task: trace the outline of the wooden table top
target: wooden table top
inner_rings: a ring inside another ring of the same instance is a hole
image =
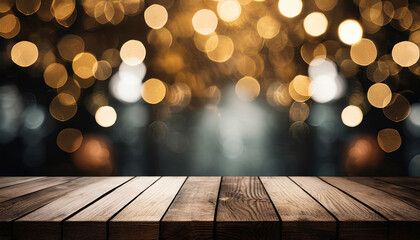
[[[111,239],[295,239],[420,239],[420,178],[377,177],[373,178],[363,177],[0,177],[0,239]]]

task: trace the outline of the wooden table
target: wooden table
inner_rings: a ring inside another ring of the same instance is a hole
[[[312,177],[0,177],[0,239],[124,239],[420,239],[420,178]]]

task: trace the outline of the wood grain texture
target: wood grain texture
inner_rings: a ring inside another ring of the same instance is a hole
[[[398,198],[420,209],[420,191],[398,185],[393,184],[380,180],[374,178],[364,177],[347,177],[346,179],[353,181],[372,187],[383,191],[393,195],[393,196]]]
[[[377,177],[377,179],[392,183],[399,185],[417,190],[420,190],[420,177]]]
[[[66,194],[60,198],[46,205],[15,221],[13,227],[13,234],[15,239],[42,239],[46,240],[53,239],[61,239],[61,222],[84,207],[110,191],[132,178],[133,177],[97,177],[95,182],[79,188]]]
[[[318,178],[316,177],[290,177],[292,180],[308,193],[333,214],[338,221],[338,239],[387,239],[387,221],[370,209],[346,194]]]
[[[260,181],[257,177],[223,177],[220,190],[216,218],[216,239],[279,239],[281,234],[280,231],[280,221],[274,208]]]
[[[50,187],[19,197],[0,203],[0,239],[10,239],[12,235],[12,221],[24,215],[49,203],[69,192],[89,183],[90,178],[79,178],[68,182]]]
[[[162,220],[160,231],[160,239],[192,239],[213,239],[213,225],[217,200],[221,179],[221,177],[189,177],[184,184]]]
[[[282,221],[282,239],[336,239],[337,222],[324,208],[309,195],[287,177],[259,177],[278,212]]]
[[[383,191],[361,184],[349,180],[344,178],[334,177],[322,177],[323,180],[338,188],[362,202],[389,220],[389,239],[418,239],[420,235],[420,210],[402,201]]]
[[[0,188],[2,188],[14,185],[35,180],[42,178],[43,177],[0,177]]]
[[[42,178],[27,182],[7,187],[0,189],[0,202],[3,202],[17,197],[44,189],[53,186],[75,179],[74,177],[51,177],[47,178]]]
[[[93,239],[98,240],[107,240],[107,221],[126,205],[157,180],[160,177],[136,177],[105,196],[64,222],[63,229],[63,238],[66,240],[68,239],[87,240]]]
[[[142,239],[146,240],[151,239],[159,239],[159,229],[160,221],[186,179],[186,177],[162,177],[140,195],[113,218],[109,222],[109,240]]]

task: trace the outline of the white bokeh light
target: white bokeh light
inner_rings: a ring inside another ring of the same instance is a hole
[[[141,99],[142,82],[146,73],[146,66],[142,63],[138,65],[134,66],[130,66],[126,64],[122,63],[119,68],[119,70],[111,79],[109,85],[110,91],[113,97],[114,97],[122,102],[128,103],[132,103],[136,102]]]
[[[339,98],[343,95],[345,87],[344,81],[341,77],[337,72],[337,68],[335,64],[331,61],[327,59],[321,58],[316,58],[310,63],[308,71],[309,76],[312,80],[310,88],[311,95],[313,100],[319,103],[326,103]]]

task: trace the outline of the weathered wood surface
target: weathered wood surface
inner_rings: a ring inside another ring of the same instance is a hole
[[[216,239],[276,239],[280,238],[280,220],[277,215],[276,211],[269,198],[263,186],[257,177],[224,177],[222,180],[216,218]]]
[[[389,221],[389,239],[418,239],[419,236],[413,236],[420,228],[420,210],[402,201],[383,191],[348,180],[344,178],[334,177],[322,177],[323,180],[340,189],[344,192],[350,195],[376,211]]]
[[[419,178],[313,177],[52,177],[0,177],[0,239],[129,239],[417,239],[420,234],[420,188]]]
[[[337,235],[336,236],[337,223],[333,216],[321,205],[288,178],[286,177],[260,177],[261,180],[264,186],[279,214],[282,221],[282,239],[335,239]]]

